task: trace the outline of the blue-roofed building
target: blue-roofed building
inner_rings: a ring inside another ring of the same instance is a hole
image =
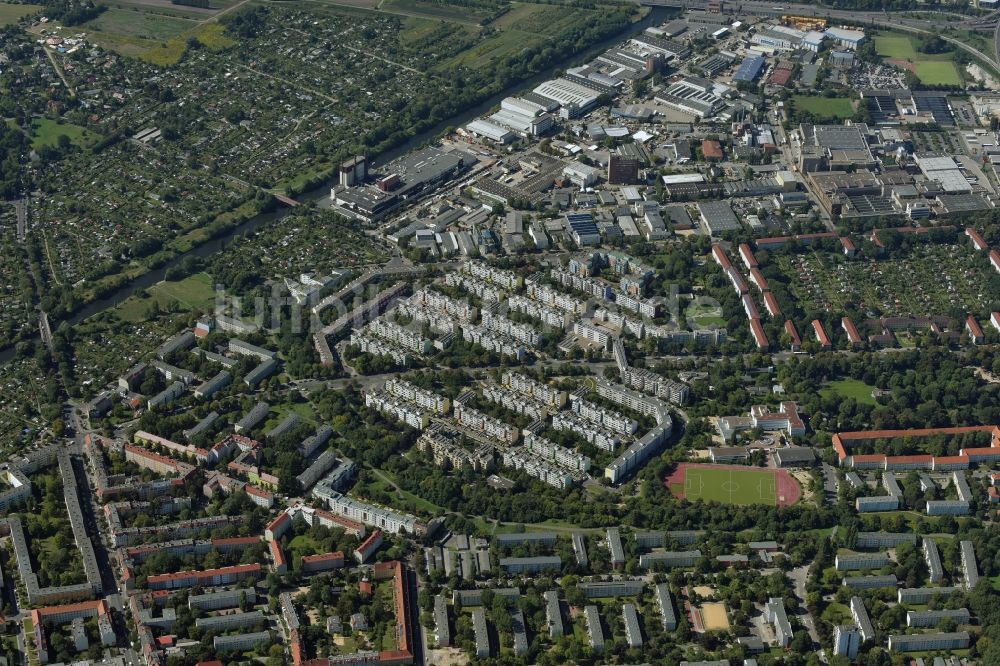
[[[578,246],[596,245],[600,243],[601,239],[600,233],[592,215],[588,213],[573,213],[566,216],[572,237]]]
[[[482,229],[480,233],[480,240],[479,245],[482,251],[487,254],[492,253],[496,254],[499,250],[499,242],[495,233],[489,229]]]
[[[748,56],[742,61],[733,79],[738,82],[752,82],[761,74],[766,64],[766,59],[762,56]]]

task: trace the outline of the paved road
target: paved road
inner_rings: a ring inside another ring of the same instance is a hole
[[[788,576],[793,581],[794,593],[799,603],[800,609],[798,618],[807,630],[814,644],[820,644],[819,636],[816,630],[814,621],[806,606],[806,584],[808,576],[808,566],[804,565],[793,569],[788,572]]]
[[[28,208],[26,199],[19,199],[14,201],[17,223],[17,240],[22,243],[26,240],[27,221],[27,216]]]

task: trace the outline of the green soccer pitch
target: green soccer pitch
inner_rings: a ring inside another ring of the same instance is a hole
[[[690,467],[685,470],[683,494],[686,499],[693,500],[699,499],[737,505],[762,504],[772,506],[777,504],[776,477],[774,470],[762,470],[714,469],[703,467]]]

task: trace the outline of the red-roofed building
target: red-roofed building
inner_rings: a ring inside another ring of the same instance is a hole
[[[812,326],[817,340],[823,349],[827,349],[831,348],[832,344],[821,322],[817,319],[812,321]]]
[[[724,154],[722,146],[718,140],[706,139],[702,143],[702,153],[705,160],[711,162],[716,161],[720,161],[724,158]]]
[[[147,585],[151,590],[172,589],[178,589],[187,587],[227,585],[248,579],[260,579],[262,570],[260,564],[255,563],[198,571],[183,571],[178,573],[149,576],[147,580]]]
[[[863,341],[856,327],[851,319],[846,316],[842,318],[842,327],[848,337],[850,344],[855,347],[862,345]]]
[[[302,666],[304,659],[304,654],[302,641],[298,629],[292,629],[289,635],[289,647],[292,659],[293,666]]]
[[[974,249],[978,251],[989,250],[989,245],[976,229],[969,227],[965,229],[965,234],[971,239]]]
[[[765,350],[769,349],[770,345],[759,319],[752,319],[750,322],[750,326],[756,345],[759,350]]]
[[[794,240],[805,246],[811,245],[814,241],[826,238],[838,238],[837,234],[833,232],[820,232],[822,233],[802,234],[792,236],[772,237],[756,239],[755,242],[757,249],[770,249],[779,248]]]
[[[792,71],[787,69],[776,69],[769,78],[768,83],[777,86],[786,87],[790,81],[792,76]]]
[[[364,563],[376,552],[383,542],[383,536],[381,530],[376,530],[363,542],[355,550],[353,555],[360,565]]]
[[[750,280],[757,286],[760,291],[764,292],[769,291],[769,283],[758,267],[754,267],[750,269]]]
[[[965,328],[969,335],[971,341],[974,345],[978,345],[984,343],[984,333],[980,326],[972,314],[967,317]]]
[[[845,236],[839,238],[843,248],[843,253],[849,258],[853,258],[857,255],[857,250],[855,245],[851,239]]]
[[[715,261],[724,271],[728,269],[732,266],[731,262],[722,246],[718,244],[713,244],[712,249],[712,254]]]
[[[269,547],[273,563],[273,569],[275,573],[282,574],[288,572],[287,559],[280,544],[279,540],[275,539],[270,541]]]
[[[734,288],[735,292],[739,295],[745,294],[749,292],[749,289],[746,281],[740,273],[734,266],[730,266],[726,271],[727,276]]]
[[[990,503],[996,503],[1000,502],[1000,490],[995,486],[990,486],[988,489],[988,497]]]
[[[758,262],[753,253],[749,245],[745,243],[740,243],[738,250],[741,258],[745,266],[749,269],[758,266]]]
[[[1000,252],[992,248],[989,252],[989,259],[991,264],[997,272],[1000,272]]]
[[[743,308],[748,319],[749,320],[759,319],[760,317],[758,310],[753,300],[749,294],[743,294],[741,298]]]
[[[790,348],[792,352],[798,352],[801,348],[801,338],[794,324],[791,320],[786,320],[784,327],[786,333],[790,339]]]
[[[284,534],[292,525],[292,518],[288,513],[282,512],[265,528],[265,538],[269,541],[280,539]]]
[[[1000,332],[1000,312],[992,312],[990,320],[992,325],[994,329]]]
[[[274,502],[274,495],[270,492],[249,484],[244,487],[244,489],[249,498],[257,505],[267,509],[273,508]]]
[[[162,648],[166,648],[174,646],[176,636],[170,635],[164,635],[156,638],[157,645]]]
[[[1000,459],[1000,427],[992,425],[921,429],[863,431],[847,432],[834,434],[831,443],[838,456],[841,466],[859,469],[877,469],[896,470],[919,469],[943,470],[966,469],[971,464],[982,462],[994,462]],[[986,432],[991,434],[991,447],[962,449],[957,456],[943,456],[935,457],[927,455],[905,456],[888,456],[880,454],[849,455],[849,448],[854,445],[880,439],[918,438],[939,435],[960,435],[975,432]]]
[[[410,586],[407,580],[407,573],[403,564],[398,561],[375,564],[373,573],[376,580],[392,579],[396,627],[395,626],[396,650],[383,651],[379,652],[379,664],[412,664],[414,659],[413,650],[413,628],[411,620],[411,601],[409,597]]]
[[[198,662],[195,666],[223,666],[223,662],[218,660],[213,660],[209,661]]]
[[[776,318],[781,316],[781,310],[776,299],[771,291],[765,291],[763,295],[764,305],[770,316]]]
[[[336,568],[342,568],[344,565],[344,552],[336,551],[317,555],[305,556],[302,557],[302,572],[309,573],[329,570]]]

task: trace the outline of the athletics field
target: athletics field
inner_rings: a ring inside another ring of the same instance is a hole
[[[675,471],[663,481],[675,497],[693,500],[717,501],[721,503],[739,505],[760,504],[772,506],[791,506],[801,498],[801,488],[786,470],[757,468],[743,466],[681,463]]]

